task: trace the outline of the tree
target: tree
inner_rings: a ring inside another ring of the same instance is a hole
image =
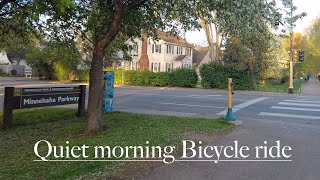
[[[305,61],[298,65],[297,68],[300,71],[302,71],[306,73],[309,72],[316,76],[320,73],[320,46],[319,44],[320,40],[320,19],[318,16],[313,22],[307,29],[306,32],[306,36],[307,42],[303,49],[305,52]]]
[[[102,104],[103,100],[102,75],[103,63],[107,49],[116,38],[120,32],[125,36],[129,37],[136,36],[141,36],[141,30],[145,31],[150,36],[154,36],[157,29],[164,29],[168,30],[175,35],[181,31],[172,24],[173,20],[182,30],[187,30],[200,27],[197,21],[196,11],[197,3],[193,1],[182,0],[178,1],[152,0],[144,0],[126,1],[116,0],[112,1],[96,0],[89,1],[84,0],[82,1],[74,1],[76,8],[65,8],[64,13],[49,12],[50,16],[48,19],[47,24],[54,30],[55,34],[60,34],[59,38],[75,38],[71,36],[77,33],[83,38],[92,44],[92,58],[90,70],[89,91],[88,114],[85,135],[91,135],[100,133],[102,129]],[[208,4],[211,1],[207,0]]]
[[[74,41],[51,41],[47,42],[43,41],[42,46],[38,45],[37,47],[30,48],[26,54],[26,60],[29,65],[38,71],[39,78],[42,79],[54,80],[55,79],[62,80],[66,80],[75,79],[78,70],[77,68],[80,63],[82,59],[80,52],[76,46]]]
[[[274,22],[273,20],[275,16],[274,14],[278,14],[278,11],[271,11],[271,9],[274,9],[276,5],[273,0],[265,1],[240,0],[236,1],[230,0],[225,0],[223,1],[220,0],[216,1],[212,1],[210,5],[204,4],[200,5],[200,9],[206,9],[210,12],[208,16],[206,16],[200,13],[201,25],[205,31],[209,47],[209,50],[212,61],[214,58],[221,59],[221,48],[223,44],[227,37],[243,36],[244,37],[261,30],[263,28],[263,24]],[[260,24],[262,24],[262,28],[261,29]]]

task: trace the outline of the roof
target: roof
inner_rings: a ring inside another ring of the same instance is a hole
[[[174,60],[175,61],[181,61],[187,57],[186,55],[181,55],[177,56]]]
[[[196,63],[195,67],[196,66],[198,66],[202,61],[207,54],[209,50],[209,47],[196,47],[193,54],[194,58],[193,59],[193,63]]]
[[[0,65],[6,65],[11,63],[8,58],[6,52],[2,51],[0,51]]]
[[[157,33],[158,37],[163,40],[167,42],[176,44],[184,46],[190,46],[191,48],[191,44],[190,44],[183,38],[179,36],[174,36],[169,33],[170,32],[165,32],[158,30]]]

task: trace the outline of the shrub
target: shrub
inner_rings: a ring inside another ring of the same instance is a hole
[[[162,87],[166,86],[179,87],[195,87],[197,82],[197,76],[198,78],[196,71],[191,69],[178,69],[171,72],[157,72],[157,73],[149,71],[132,71],[134,70],[125,71],[124,77],[126,86],[127,85],[138,86],[158,86]],[[115,84],[121,84],[122,73],[121,70],[116,70],[115,73]],[[119,81],[116,79],[120,79]]]
[[[198,77],[198,76],[195,70],[193,69],[189,69],[179,68],[181,69],[177,69],[172,72],[172,75],[170,83],[171,86],[182,87],[195,87],[197,83]]]
[[[228,67],[222,64],[216,63],[217,62],[213,62],[211,63],[205,64],[200,67],[200,73],[202,78],[201,85],[205,88],[213,88],[226,89],[227,87],[227,79],[232,77],[234,86],[232,87],[236,90],[252,90],[253,88],[250,78],[249,72],[246,70],[240,70],[232,67]]]

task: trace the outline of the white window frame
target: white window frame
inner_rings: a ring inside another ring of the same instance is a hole
[[[174,46],[171,44],[167,44],[167,54],[174,54]]]
[[[188,56],[192,56],[192,49],[190,48],[186,48],[186,55]]]
[[[172,72],[173,66],[172,68],[173,64],[171,63],[166,63],[166,72]]]
[[[153,70],[151,71],[155,72],[158,72],[159,68],[159,63],[153,63]]]
[[[133,53],[138,53],[138,45],[136,44],[134,44],[133,43],[132,48]]]
[[[182,66],[182,68],[189,69],[191,69],[191,64],[189,63],[183,63]]]
[[[155,44],[155,48],[154,52],[157,53],[161,53],[161,44]]]
[[[176,53],[179,55],[182,55],[182,47],[178,46],[177,47]]]

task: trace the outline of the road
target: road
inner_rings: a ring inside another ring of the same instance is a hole
[[[263,141],[273,142],[280,140],[282,144],[292,147],[292,162],[220,162],[216,164],[211,162],[178,162],[168,165],[161,166],[157,168],[152,172],[143,177],[143,179],[311,179],[320,179],[320,98],[316,92],[320,92],[320,85],[313,81],[309,84],[305,85],[302,89],[319,88],[313,91],[309,90],[304,94],[293,95],[249,92],[235,92],[233,100],[235,114],[239,120],[243,121],[243,125],[237,127],[230,133],[207,142],[209,144],[228,146],[236,140],[245,145],[262,145]],[[182,88],[127,87],[126,87],[115,87],[115,109],[122,111],[140,113],[182,116],[190,116],[208,118],[213,118],[224,115],[227,105],[227,92],[220,90],[192,89]],[[3,97],[0,95],[0,109],[2,105]],[[24,84],[18,83],[21,87]]]

